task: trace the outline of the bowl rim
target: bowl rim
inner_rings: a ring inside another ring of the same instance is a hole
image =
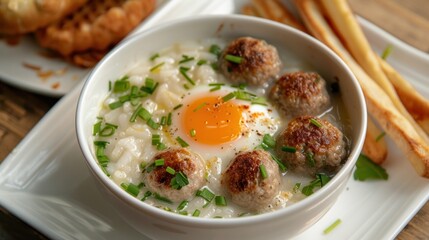
[[[216,15],[205,15],[186,17],[172,21],[167,21],[126,38],[107,54],[93,69],[87,76],[80,92],[77,104],[75,119],[75,127],[79,146],[85,158],[85,162],[91,171],[107,190],[126,204],[145,214],[155,215],[160,219],[176,222],[180,221],[182,225],[203,226],[230,228],[239,225],[255,224],[282,217],[301,210],[311,208],[314,201],[320,197],[331,195],[334,188],[342,178],[349,179],[348,173],[351,172],[360,153],[365,138],[367,118],[365,99],[359,83],[351,70],[337,54],[323,43],[309,35],[284,24],[256,17],[240,15],[222,14]],[[266,213],[243,217],[221,218],[223,219],[185,216],[163,210],[145,203],[127,193],[109,178],[102,170],[99,166],[89,146],[89,142],[84,135],[84,128],[82,106],[85,102],[85,98],[89,94],[87,86],[96,78],[98,72],[102,70],[105,63],[114,59],[115,55],[128,45],[136,41],[141,41],[140,39],[157,32],[180,25],[201,21],[218,21],[222,19],[225,21],[243,21],[249,24],[256,23],[285,31],[289,34],[297,35],[305,41],[311,42],[320,51],[327,53],[332,60],[337,62],[352,82],[353,87],[356,91],[359,109],[362,113],[359,120],[361,127],[352,148],[346,161],[340,170],[325,186],[306,198],[287,207]]]

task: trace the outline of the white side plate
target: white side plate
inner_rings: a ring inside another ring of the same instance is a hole
[[[147,239],[124,222],[101,196],[89,174],[75,137],[74,118],[76,103],[81,87],[80,83],[72,92],[61,99],[57,104],[33,129],[0,166],[0,204],[47,236],[53,239]],[[418,177],[407,160],[388,139],[389,147],[389,156],[384,166],[389,174],[389,181],[360,182],[350,179],[346,189],[332,209],[315,225],[295,239],[393,239],[429,198],[429,181]],[[406,45],[365,20],[359,19],[375,51],[380,52],[390,43],[393,47],[393,53],[388,59],[425,97],[429,97],[429,56]],[[209,0],[192,1],[188,0],[180,1],[176,0],[166,5],[159,13],[154,15],[139,31],[158,22],[196,14],[234,13],[243,1]],[[338,218],[343,222],[328,235],[323,235],[323,230],[333,223]]]

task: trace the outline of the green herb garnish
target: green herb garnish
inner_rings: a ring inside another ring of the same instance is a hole
[[[382,132],[376,137],[375,141],[377,142],[381,140],[386,134],[386,132]]]
[[[180,66],[179,71],[182,75],[190,84],[195,85],[195,83],[193,79],[187,75],[187,71],[190,69],[186,67],[181,67]]]
[[[387,58],[391,53],[393,49],[393,46],[392,45],[388,45],[384,50],[381,56],[382,59],[384,60],[388,59]]]
[[[291,146],[283,146],[282,145],[281,150],[285,152],[294,153],[296,152],[296,148]]]
[[[204,199],[209,202],[211,202],[215,196],[215,194],[211,192],[208,188],[205,188],[198,190],[196,194],[196,196],[202,197]]]
[[[225,197],[223,196],[216,196],[215,199],[215,204],[218,206],[227,206],[227,202]]]
[[[319,121],[314,118],[311,118],[310,121],[310,123],[319,128],[323,126],[322,125]]]
[[[127,183],[122,183],[121,186],[123,189],[131,195],[135,197],[139,194],[140,190],[138,186],[132,183],[126,184]]]
[[[316,174],[316,179],[312,181],[307,185],[303,187],[301,191],[304,195],[308,196],[312,194],[313,194],[315,188],[320,188],[324,186],[329,182],[331,178],[327,175],[323,173],[320,173]]]
[[[387,180],[388,178],[388,174],[385,169],[375,163],[369,158],[366,156],[362,154],[360,154],[356,163],[356,168],[354,172],[354,178],[355,180],[364,181],[370,179],[376,180],[380,179],[383,180]]]
[[[265,165],[262,164],[259,166],[261,175],[263,179],[269,178],[268,177],[268,173],[266,169]]]
[[[158,64],[153,67],[148,71],[153,72],[154,72],[160,69],[165,63],[166,62],[162,62]]]
[[[190,145],[180,137],[178,136],[176,139],[177,142],[183,147],[187,147]]]
[[[239,56],[236,56],[228,54],[225,56],[225,60],[229,61],[230,62],[237,63],[235,64],[240,64],[243,60],[243,58]]]
[[[210,46],[209,51],[211,53],[219,57],[222,51],[220,47],[217,45],[214,44]]]
[[[189,181],[186,175],[182,172],[177,172],[173,178],[172,178],[170,182],[170,186],[174,189],[180,190],[183,187],[189,184]]]
[[[324,234],[328,234],[333,230],[340,224],[341,224],[341,220],[339,219],[336,220],[328,227],[323,231]]]

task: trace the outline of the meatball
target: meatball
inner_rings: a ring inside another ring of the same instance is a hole
[[[292,118],[303,115],[317,115],[326,110],[330,100],[329,95],[326,89],[326,82],[319,74],[311,72],[312,73],[300,72],[295,72],[291,73],[287,73],[281,76],[276,82],[271,89],[270,96],[274,103],[288,116]]]
[[[262,209],[271,203],[274,197],[278,195],[281,179],[280,171],[277,163],[275,163],[270,154],[262,150],[255,150],[253,151],[243,152],[236,156],[223,174],[221,182],[230,196],[233,202],[240,206],[253,210]],[[261,165],[265,168],[267,173],[265,177],[262,174]]]
[[[205,181],[204,176],[204,170],[205,170],[202,158],[198,155],[183,148],[178,149],[169,149],[159,153],[154,157],[152,163],[146,167],[146,178],[145,182],[147,187],[153,192],[165,197],[174,202],[178,202],[195,196],[195,192],[202,187]],[[181,172],[187,179],[189,184],[182,186],[177,184],[176,179]],[[160,166],[155,166],[155,161],[163,158],[164,164]],[[174,168],[174,172],[170,171]],[[172,168],[167,170],[167,167]]]
[[[229,80],[234,83],[245,83],[251,85],[261,85],[276,77],[280,70],[281,62],[276,48],[266,43],[265,41],[256,39],[249,37],[242,37],[232,41],[224,50],[221,55],[219,61],[220,69]],[[237,62],[229,60],[227,56],[232,56],[237,57],[241,60]]]
[[[310,116],[301,116],[292,120],[287,127],[278,137],[276,143],[276,151],[278,155],[291,171],[305,174],[312,177],[317,173],[323,172],[328,173],[335,173],[341,165],[347,154],[346,144],[342,132],[336,127],[326,120]]]

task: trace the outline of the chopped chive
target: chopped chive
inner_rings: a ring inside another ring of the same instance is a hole
[[[148,174],[149,173],[152,172],[155,168],[155,163],[152,163],[146,167],[145,170]]]
[[[189,90],[191,87],[190,88],[188,84],[183,84],[183,87],[187,90]]]
[[[138,186],[132,183],[126,184],[127,183],[122,183],[121,186],[124,190],[130,194],[135,197],[137,197],[137,195],[138,195],[140,191]]]
[[[150,60],[153,61],[157,58],[160,57],[159,53],[156,53],[150,57]]]
[[[176,171],[172,168],[168,166],[166,169],[166,172],[172,175],[175,175]]]
[[[180,66],[179,71],[182,75],[190,84],[195,85],[195,82],[187,75],[187,71],[190,69],[185,67],[181,67]]]
[[[276,144],[276,140],[270,135],[269,134],[265,134],[263,137],[263,142],[269,149],[273,149],[274,148]]]
[[[106,124],[101,130],[100,129],[99,136],[104,137],[112,136],[115,132],[115,131],[118,127],[118,126],[113,124],[107,123]]]
[[[287,169],[285,165],[276,157],[272,154],[271,155],[272,159],[277,163],[281,171],[281,172],[285,172]]]
[[[191,129],[190,131],[190,135],[191,137],[195,137],[196,135],[196,130],[195,129]]]
[[[312,152],[308,151],[307,151],[304,153],[306,157],[307,163],[310,167],[315,167],[316,164],[314,158],[314,154]]]
[[[285,152],[294,153],[296,152],[296,148],[291,146],[283,146],[282,145],[281,150]]]
[[[244,91],[239,90],[235,92],[235,94],[236,98],[241,100],[250,101],[256,97],[256,95],[245,91]]]
[[[136,109],[137,115],[137,116],[141,117],[143,120],[148,121],[151,117],[151,113],[147,110],[139,105],[140,107],[137,111]]]
[[[227,60],[227,61],[239,64],[243,61],[243,58],[239,56],[236,56],[228,54],[225,56],[225,60]]]
[[[154,81],[152,78],[146,78],[145,81],[145,86],[143,86],[139,89],[142,91],[148,94],[152,94],[156,89],[158,87],[159,83]]]
[[[323,173],[318,173],[317,175],[316,173],[317,180],[318,178],[320,182],[320,186],[322,187],[326,185],[331,179],[332,178],[327,175]]]
[[[187,216],[188,214],[188,212],[186,211],[180,211],[178,212],[180,215],[184,215]]]
[[[177,105],[172,109],[175,110],[176,110],[183,106],[183,104],[179,104]]]
[[[145,184],[146,183],[142,182],[138,185],[137,185],[140,190],[142,188],[145,187]]]
[[[141,162],[139,166],[142,172],[143,171],[144,171],[147,165],[147,163],[145,162]]]
[[[190,145],[180,137],[178,136],[176,139],[177,142],[183,147],[187,147]]]
[[[235,98],[236,94],[235,96],[235,92],[232,92],[228,94],[223,97],[222,98],[223,101],[226,102],[234,98]]]
[[[209,83],[208,86],[223,86],[226,84],[222,83]]]
[[[259,166],[261,175],[263,179],[269,178],[268,177],[268,173],[266,169],[265,165],[262,164]]]
[[[165,124],[166,126],[167,120],[166,116],[162,116],[160,121],[160,125],[164,126]]]
[[[375,141],[377,142],[381,140],[386,134],[386,132],[382,132],[376,137]]]
[[[146,191],[144,194],[143,199],[142,197],[141,201],[144,201],[151,196],[152,196],[152,192],[150,191]]]
[[[172,113],[170,112],[167,117],[167,124],[169,127],[172,123]]]
[[[240,83],[236,85],[232,85],[233,88],[237,88],[241,90],[244,90],[247,86],[248,85],[244,83]]]
[[[154,162],[155,167],[163,166],[165,164],[165,160],[162,158],[160,159],[156,159]]]
[[[210,64],[210,65],[214,71],[220,70],[219,69],[219,65],[217,63],[214,63]]]
[[[153,134],[152,137],[152,145],[156,145],[155,146],[159,144],[160,142],[161,144],[161,138],[159,134]]]
[[[315,126],[320,128],[321,126],[322,128],[322,124],[317,120],[315,118],[311,118],[310,121],[311,124],[315,125]]]
[[[100,131],[102,122],[100,121],[96,123],[93,125],[93,136],[96,136]]]
[[[130,87],[130,82],[128,80],[128,76],[125,76],[120,79],[115,81],[113,85],[113,91],[114,93],[118,93],[127,91]]]
[[[119,101],[115,101],[117,102],[113,102],[108,105],[111,110],[113,110],[122,106],[123,104],[123,102]]]
[[[158,200],[163,202],[172,204],[173,202],[169,199],[158,194],[159,193],[154,193],[154,198]]]
[[[196,194],[196,196],[197,196],[201,197],[209,202],[211,202],[215,196],[215,194],[211,192],[208,188],[205,188],[198,190]]]
[[[182,172],[177,172],[173,178],[172,178],[170,182],[170,186],[174,189],[180,190],[183,187],[189,184],[189,181],[186,175]]]
[[[219,56],[220,55],[222,51],[220,47],[218,45],[214,44],[210,46],[209,51],[211,53],[217,56]]]
[[[192,215],[194,217],[198,217],[200,214],[201,213],[199,209],[195,209]]]
[[[382,59],[386,60],[387,58],[391,53],[393,49],[393,46],[392,45],[388,45],[384,50],[381,56]]]
[[[177,209],[178,211],[182,211],[187,206],[189,202],[187,200],[183,200],[178,206]]]
[[[163,143],[159,143],[157,146],[157,150],[161,150],[160,151],[165,149],[168,147]]]
[[[325,234],[328,234],[338,226],[342,222],[341,219],[338,219],[336,220],[322,232]]]
[[[210,92],[213,92],[221,89],[221,87],[219,86],[217,86],[212,88],[211,87]]]
[[[203,65],[207,63],[207,60],[202,59],[198,61],[197,64],[199,66]]]
[[[182,60],[179,61],[179,64],[185,63],[191,61],[195,59],[194,57],[190,57],[186,55],[182,55]]]
[[[227,206],[227,202],[225,197],[223,196],[216,196],[215,199],[215,204],[218,206]]]
[[[153,129],[155,129],[153,130],[159,129],[160,125],[160,124],[155,122],[154,120],[150,118],[147,122],[147,125]]]
[[[268,106],[267,105],[267,100],[265,98],[261,97],[256,97],[251,100],[251,104],[258,105]]]
[[[292,191],[295,193],[298,191],[301,186],[301,183],[295,183],[295,184]]]
[[[160,68],[166,63],[164,62],[162,62],[158,64],[153,67],[148,71],[153,72],[154,72],[158,70]]]
[[[198,111],[199,110],[206,105],[208,104],[205,102],[204,102],[202,103],[196,107],[193,111],[194,112]]]

